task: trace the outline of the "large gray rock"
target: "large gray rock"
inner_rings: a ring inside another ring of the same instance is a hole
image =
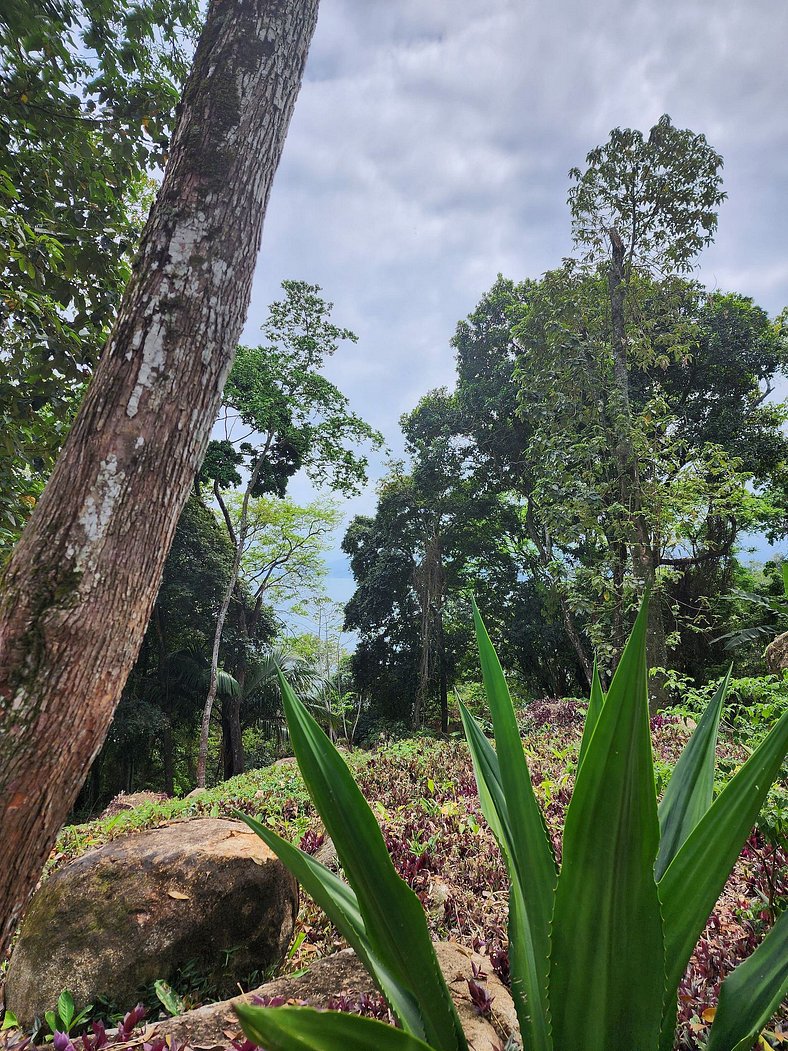
[[[248,1002],[253,996],[282,998],[288,1001],[304,1002],[313,1007],[327,1007],[334,997],[345,995],[351,999],[376,991],[371,979],[354,953],[348,949],[312,963],[307,973],[296,978],[284,977],[276,979],[243,996],[206,1006],[156,1024],[155,1035],[168,1037],[178,1044],[186,1042],[198,1051],[226,1049],[232,1037],[239,1036],[243,1040],[234,1007],[237,1002]],[[496,1051],[505,1044],[508,1037],[519,1032],[511,994],[493,972],[488,960],[455,943],[445,942],[434,946],[439,963],[454,1001],[470,1047],[475,1051]],[[490,1018],[481,1017],[473,1005],[468,986],[468,979],[477,981],[484,986],[492,1000]],[[485,976],[477,979],[472,964]]]
[[[68,987],[79,1007],[104,997],[125,1010],[134,1005],[142,988],[159,978],[167,980],[187,963],[227,996],[236,988],[238,981],[280,962],[291,939],[298,906],[298,883],[260,839],[240,821],[201,818],[123,837],[90,851],[47,878],[33,898],[10,963],[5,990],[6,1005],[26,1026],[54,1005],[60,992]]]

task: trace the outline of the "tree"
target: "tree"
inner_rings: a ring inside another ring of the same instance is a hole
[[[214,497],[222,513],[235,554],[225,597],[217,621],[213,645],[211,681],[203,710],[197,777],[198,787],[204,787],[211,714],[216,695],[216,670],[224,625],[240,568],[249,528],[248,508],[251,497],[272,493],[283,496],[289,479],[301,467],[316,485],[327,484],[339,492],[352,493],[366,480],[367,458],[357,450],[363,444],[381,445],[382,437],[348,408],[348,400],[320,371],[327,357],[335,352],[341,340],[357,340],[354,334],[331,323],[332,304],[322,300],[320,287],[297,281],[283,281],[284,299],[272,304],[263,331],[268,341],[266,346],[240,348],[225,392],[220,423],[224,428],[224,437],[211,443],[200,477],[211,484]],[[244,485],[237,523],[231,522],[222,494],[228,487]],[[244,484],[239,469],[248,473]]]
[[[0,403],[0,545],[11,546],[44,485],[107,336],[121,296],[155,186],[146,172],[164,164],[180,89],[185,78],[201,16],[197,0],[140,0],[132,5],[113,0],[56,0],[47,4],[7,0],[0,13]]]
[[[341,522],[342,516],[336,504],[324,499],[317,499],[301,507],[288,498],[258,497],[250,499],[248,507],[246,544],[241,558],[240,577],[251,595],[256,611],[266,603],[279,613],[293,609],[303,613],[305,604],[321,597],[326,569],[324,558],[329,537]],[[234,524],[240,518],[243,496],[232,493],[225,501],[225,506]]]
[[[337,508],[327,501],[316,500],[302,507],[285,498],[269,497],[252,497],[247,501],[244,545],[239,565],[237,586],[232,589],[231,618],[234,622],[239,641],[236,654],[229,667],[240,688],[239,695],[226,695],[222,703],[223,749],[225,778],[244,772],[244,757],[241,736],[241,711],[249,664],[260,644],[259,631],[268,607],[273,614],[300,607],[309,599],[320,595],[325,571],[324,555],[327,537],[340,524],[341,516]],[[245,494],[233,493],[222,499],[222,512],[217,512],[218,520],[240,541]],[[216,619],[211,640],[216,645]]]
[[[612,353],[614,383],[610,392],[610,409],[615,428],[615,449],[619,478],[619,501],[631,509],[632,536],[624,543],[642,587],[653,590],[656,583],[656,554],[649,534],[632,431],[628,365],[631,337],[631,318],[637,318],[634,276],[639,273],[657,273],[665,280],[689,270],[697,253],[712,240],[717,224],[717,209],[725,196],[721,189],[722,157],[711,148],[703,135],[676,128],[664,114],[645,139],[638,130],[617,128],[611,132],[608,142],[587,154],[587,170],[573,169],[569,200],[576,246],[585,249],[587,265],[595,268],[602,261],[606,271],[610,317],[609,343]],[[655,589],[650,608],[650,663],[665,665],[664,633],[659,592]],[[640,353],[653,356],[656,350],[646,331],[640,330]]]
[[[519,364],[520,412],[532,427],[524,449],[530,465],[529,520],[553,580],[575,612],[584,615],[586,631],[605,670],[614,667],[627,632],[629,618],[643,588],[642,559],[648,558],[652,586],[657,582],[663,595],[670,596],[671,583],[693,566],[729,559],[738,530],[756,524],[762,502],[748,491],[752,470],[729,448],[683,426],[681,396],[663,384],[664,369],[648,355],[628,367],[629,404],[628,431],[637,478],[637,493],[622,487],[617,383],[607,338],[609,311],[604,276],[577,274],[565,268],[545,275],[514,331],[521,347]],[[641,278],[637,283],[642,318],[656,347],[675,344],[677,331],[672,310],[662,311],[662,289]],[[680,335],[688,349],[703,337],[697,290],[687,286]],[[651,664],[665,666],[664,631],[668,613],[664,603],[659,618],[653,618]],[[640,544],[638,559],[631,552]]]
[[[538,579],[536,552],[524,534],[520,501],[490,485],[487,467],[469,435],[461,401],[443,389],[428,393],[401,421],[411,468],[396,463],[379,488],[375,517],[357,517],[350,525],[342,547],[349,555],[357,589],[346,606],[346,626],[361,636],[352,664],[359,689],[372,693],[385,714],[408,718],[419,726],[432,699],[438,702],[443,729],[448,725],[448,688],[463,674],[468,642],[468,593],[472,591],[489,614],[492,630],[501,639],[503,659],[537,690],[574,683],[575,666],[555,628],[548,596]]]
[[[175,527],[204,451],[248,305],[264,211],[299,87],[317,13],[317,0],[281,5],[259,0],[236,0],[232,5],[214,0],[209,9],[184,95],[163,184],[147,224],[134,271],[98,369],[46,489],[3,574],[0,609],[0,813],[6,861],[0,880],[0,951],[5,948],[64,819],[103,740],[144,633]]]
[[[535,282],[498,281],[457,331],[458,399],[462,409],[462,433],[472,438],[489,487],[523,501],[526,534],[538,550],[542,579],[559,604],[567,634],[588,675],[593,645],[609,668],[615,665],[644,586],[657,590],[651,605],[650,663],[664,666],[667,641],[709,646],[708,595],[727,586],[736,537],[749,527],[779,529],[778,474],[785,459],[784,407],[766,401],[775,374],[786,366],[786,343],[782,326],[741,296],[706,293],[683,274],[716,227],[721,160],[701,136],[676,129],[664,117],[645,139],[636,131],[615,129],[606,145],[589,153],[587,171],[574,170],[570,198],[576,242],[583,255]],[[696,617],[675,616],[678,605]]]

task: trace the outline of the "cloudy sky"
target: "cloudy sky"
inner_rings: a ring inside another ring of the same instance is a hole
[[[469,313],[499,272],[513,278],[537,277],[570,252],[566,172],[617,125],[648,130],[665,111],[676,125],[704,133],[725,160],[725,190],[716,244],[702,256],[700,276],[710,286],[741,291],[775,314],[788,303],[788,63],[788,4],[783,0],[599,0],[592,4],[560,0],[322,0],[319,24],[268,212],[245,340],[251,343],[282,278],[297,278],[320,284],[335,307],[335,321],[358,332],[359,343],[342,348],[327,370],[361,415],[382,431],[395,453],[401,448],[397,421],[428,389],[453,383],[453,355],[449,343],[457,321]],[[338,540],[330,559],[330,594],[346,600],[353,586]],[[347,507],[348,515],[374,507],[374,483]],[[303,500],[309,488],[298,479],[291,493]]]

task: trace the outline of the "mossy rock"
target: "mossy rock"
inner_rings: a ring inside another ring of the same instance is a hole
[[[27,1026],[55,1004],[60,992],[68,987],[79,1007],[101,998],[127,1008],[135,1004],[141,990],[157,979],[169,979],[187,962],[205,976],[218,995],[229,995],[248,974],[273,967],[283,958],[291,939],[298,908],[298,887],[294,878],[253,832],[240,822],[220,819],[195,819],[120,838],[91,851],[54,873],[33,897],[10,963],[5,990],[6,1006]]]

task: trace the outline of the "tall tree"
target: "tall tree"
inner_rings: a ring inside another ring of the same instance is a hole
[[[218,659],[224,627],[248,538],[250,499],[263,494],[284,494],[289,478],[301,467],[317,485],[326,484],[338,491],[352,494],[366,479],[367,458],[360,450],[364,444],[381,445],[382,437],[349,409],[347,397],[319,371],[343,340],[355,341],[357,336],[331,322],[332,304],[322,299],[320,287],[301,281],[284,281],[285,298],[272,304],[263,329],[267,345],[240,348],[224,394],[220,423],[225,429],[224,437],[211,443],[200,477],[210,483],[235,552],[226,594],[217,619],[213,648],[210,683],[203,712],[197,775],[197,787],[204,787],[211,715],[216,696]],[[243,494],[235,523],[228,514],[222,493],[230,486],[240,486]],[[236,735],[240,739],[240,723]]]
[[[0,952],[6,947],[63,821],[102,742],[144,634],[176,523],[203,455],[248,306],[265,208],[300,84],[317,14],[317,0],[274,3],[269,0],[212,0],[196,52],[161,189],[146,226],[138,258],[107,347],[49,483],[3,575],[0,602],[0,816],[7,862],[0,876]]]
[[[249,666],[260,647],[259,629],[267,620],[267,613],[274,617],[288,610],[297,610],[321,597],[325,568],[324,555],[328,536],[339,526],[341,515],[335,506],[324,500],[316,500],[302,507],[285,498],[254,497],[245,502],[245,494],[232,493],[222,499],[222,511],[216,513],[223,526],[232,529],[232,536],[240,543],[242,518],[245,514],[245,537],[230,609],[239,644],[228,668],[239,685],[240,693],[222,698],[222,748],[225,778],[234,776],[244,771],[241,717]],[[216,619],[211,642],[216,645]]]
[[[721,188],[722,158],[701,135],[675,127],[664,114],[645,138],[638,130],[614,128],[607,142],[588,153],[586,171],[575,168],[569,174],[575,180],[569,194],[575,244],[585,250],[585,263],[594,268],[602,262],[606,271],[610,317],[609,343],[612,354],[614,384],[610,392],[610,413],[615,426],[615,449],[619,478],[619,501],[631,510],[632,535],[626,546],[634,572],[644,587],[655,591],[650,605],[649,639],[651,664],[664,666],[666,657],[660,595],[655,589],[657,554],[651,541],[635,445],[629,387],[631,320],[638,316],[633,279],[638,273],[658,273],[663,280],[689,271],[697,253],[712,241],[717,225],[717,210],[725,195]],[[656,347],[645,346],[647,335],[640,327],[641,349],[654,358]]]

